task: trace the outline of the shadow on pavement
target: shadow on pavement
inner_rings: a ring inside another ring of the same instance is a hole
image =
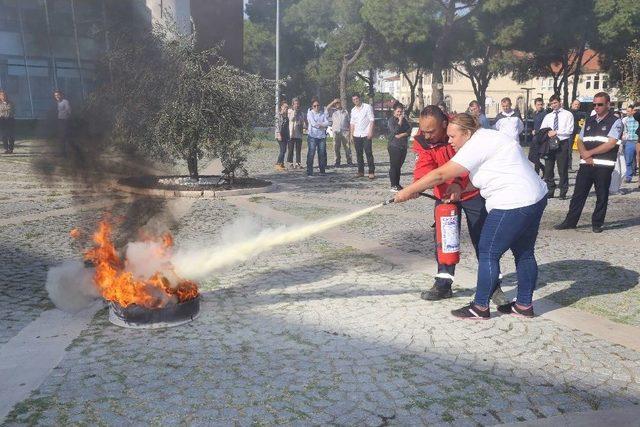
[[[636,272],[623,267],[613,265],[606,261],[578,260],[574,259],[558,261],[539,265],[538,288],[552,287],[559,282],[572,282],[568,287],[554,292],[545,296],[544,298],[565,305],[571,305],[584,298],[593,296],[614,294],[623,292],[633,288],[639,284],[640,274]],[[505,275],[503,282],[517,284],[516,272]]]

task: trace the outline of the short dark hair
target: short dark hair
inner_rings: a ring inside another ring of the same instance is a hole
[[[54,96],[57,93],[63,96],[64,94],[62,90],[57,89],[53,91]]]
[[[544,102],[543,98],[539,97],[538,97],[534,99],[534,104],[540,102],[540,103],[544,103]]]
[[[401,102],[396,100],[393,104],[392,107],[393,110],[400,108],[404,109],[406,107]]]
[[[351,96],[352,98],[355,97],[361,98],[360,94],[358,93],[353,93]]]
[[[512,103],[511,98],[509,97],[505,97],[501,99],[501,103],[508,101],[511,105]]]
[[[473,105],[478,105],[479,107],[479,102],[476,100],[471,100],[473,101],[469,102],[468,106],[471,107]]]
[[[560,96],[556,94],[550,96],[549,101],[550,102],[556,101],[561,102]]]
[[[433,117],[437,119],[439,123],[448,123],[448,118],[444,112],[436,105],[426,105],[420,113],[420,117]]]
[[[611,102],[610,101],[610,97],[608,93],[604,92],[598,92],[593,96],[594,100],[596,98],[605,98],[607,103]]]

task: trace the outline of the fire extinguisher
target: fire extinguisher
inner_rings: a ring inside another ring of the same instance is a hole
[[[457,204],[449,203],[442,203],[435,207],[435,222],[437,250],[437,259],[440,264],[449,265],[456,265],[460,260],[459,217],[459,208]]]

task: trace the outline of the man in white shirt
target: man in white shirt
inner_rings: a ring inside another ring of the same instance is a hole
[[[64,96],[63,92],[59,90],[54,90],[53,96],[56,103],[58,123],[57,130],[59,140],[64,154],[68,154],[70,149],[76,147],[70,147],[70,130],[71,108],[69,101]]]
[[[549,100],[552,111],[545,116],[542,122],[540,129],[549,129],[547,133],[549,138],[553,138],[557,137],[559,140],[559,148],[555,151],[550,151],[546,156],[543,180],[547,183],[549,199],[555,197],[555,192],[556,186],[554,174],[554,165],[557,165],[559,180],[559,185],[560,192],[559,197],[562,201],[566,199],[569,185],[568,174],[569,163],[571,158],[570,151],[572,148],[572,137],[574,130],[574,117],[572,113],[563,108],[559,95],[552,95]]]
[[[340,99],[336,97],[326,108],[326,115],[331,122],[331,127],[334,137],[335,167],[341,167],[341,147],[343,147],[347,159],[347,163],[350,167],[353,165],[351,148],[349,133],[350,129],[350,120],[348,111],[342,107]]]
[[[354,106],[351,111],[350,126],[350,136],[355,146],[358,166],[358,177],[364,177],[364,158],[363,153],[366,154],[368,167],[368,175],[369,179],[375,179],[375,167],[372,149],[372,144],[374,120],[373,108],[368,104],[362,102],[359,94],[353,94],[352,99]]]
[[[519,134],[524,130],[524,125],[519,113],[512,109],[512,103],[510,98],[506,97],[501,100],[501,105],[502,111],[497,115],[495,120],[494,129],[503,133],[515,140],[519,142]]]

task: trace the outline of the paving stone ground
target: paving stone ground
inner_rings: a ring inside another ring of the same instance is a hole
[[[528,321],[500,315],[482,324],[453,320],[448,312],[472,298],[472,283],[458,283],[454,299],[430,304],[418,298],[420,290],[431,285],[433,271],[410,271],[378,257],[318,236],[274,250],[229,268],[202,282],[203,302],[199,319],[187,325],[163,330],[127,330],[110,324],[104,308],[68,348],[63,359],[31,397],[17,404],[4,421],[6,425],[424,425],[487,425],[538,420],[562,414],[618,408],[640,408],[640,353],[541,317]],[[112,216],[134,212],[122,194],[94,193],[63,177],[46,185],[29,166],[43,154],[40,141],[19,141],[20,157],[1,157],[0,215],[4,219],[39,213],[43,218],[0,227],[3,262],[0,266],[0,347],[51,306],[44,289],[47,267],[78,256],[78,249],[67,234],[72,227],[92,228],[104,212],[94,209],[83,210],[81,206],[107,196],[113,201]],[[579,230],[558,232],[551,229],[568,209],[568,201],[551,200],[543,219],[537,250],[541,282],[535,298],[547,298],[623,324],[640,326],[640,264],[636,260],[640,244],[639,193],[634,182],[624,187],[628,194],[611,196],[605,233],[591,234],[587,215],[594,207],[590,199]],[[301,170],[277,174],[272,168],[278,148],[270,142],[257,145],[248,162],[251,175],[270,179],[279,185],[279,192],[243,197],[253,206],[266,206],[308,222],[370,206],[391,197],[387,187],[388,156],[382,142],[375,144],[378,180],[356,179],[354,168],[331,169],[326,177],[306,178]],[[383,208],[342,227],[343,231],[411,255],[433,258],[432,202],[425,199]],[[281,227],[281,222],[235,205],[232,198],[196,200],[179,223],[171,225],[177,245],[209,245],[238,217],[248,217],[264,227]],[[156,199],[137,200],[135,213],[156,212],[162,207]],[[508,255],[502,264],[508,290],[515,284],[513,261]],[[475,270],[469,242],[463,230],[464,267]],[[411,154],[404,168],[403,181],[409,182],[413,163]],[[77,205],[79,212],[55,216],[55,210]]]

